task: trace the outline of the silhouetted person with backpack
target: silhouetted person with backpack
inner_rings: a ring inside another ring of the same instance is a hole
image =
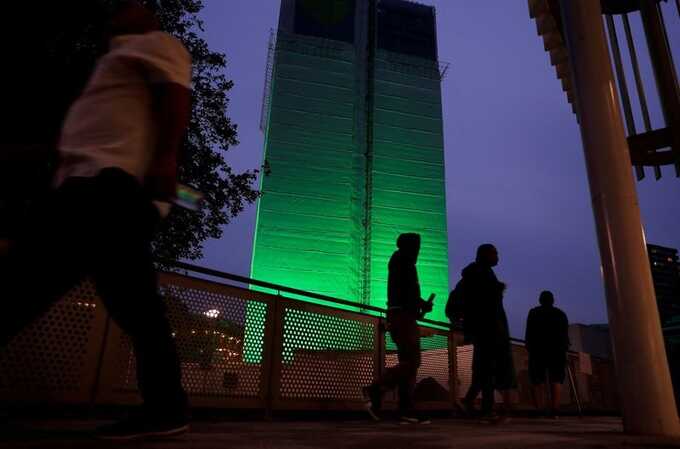
[[[550,408],[548,412],[550,416],[556,417],[559,409],[561,386],[565,379],[566,355],[569,346],[568,327],[568,320],[566,314],[554,305],[554,297],[551,291],[543,291],[540,295],[539,300],[540,306],[530,310],[527,320],[525,337],[526,345],[529,355],[529,376],[534,389],[534,398],[538,409],[545,407],[545,400],[548,383],[550,386]]]
[[[476,260],[463,270],[459,293],[463,299],[463,317],[465,337],[473,346],[472,382],[463,402],[468,413],[474,414],[474,401],[478,394],[482,392],[482,405],[481,414],[482,418],[497,421],[505,418],[497,415],[494,411],[494,391],[499,390],[503,396],[505,411],[511,409],[510,390],[516,388],[515,373],[511,350],[509,330],[505,311],[503,305],[503,295],[506,285],[498,280],[492,268],[497,265],[499,260],[496,248],[490,244],[483,244],[478,248]]]
[[[417,319],[432,310],[432,303],[422,299],[416,267],[416,263],[420,247],[420,234],[406,233],[399,236],[397,240],[398,250],[393,253],[388,265],[388,296],[387,329],[397,347],[398,355],[398,365],[387,369],[380,381],[362,389],[367,410],[373,419],[380,420],[380,411],[383,393],[396,387],[398,388],[400,419],[402,423],[417,423],[426,424],[431,422],[414,411],[413,392],[415,385],[417,372],[421,362],[420,335]]]

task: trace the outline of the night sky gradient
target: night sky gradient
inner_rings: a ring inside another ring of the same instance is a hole
[[[567,312],[570,322],[591,323],[607,322],[600,265],[582,147],[577,123],[530,17],[526,0],[475,1],[471,0],[425,0],[437,8],[439,59],[451,64],[443,88],[450,273],[451,287],[458,280],[462,268],[473,259],[478,244],[492,241],[499,249],[501,260],[496,270],[498,277],[509,285],[505,302],[513,336],[522,337],[527,311],[537,303],[540,290],[549,289],[555,293],[557,305]],[[280,0],[206,0],[202,15],[206,28],[205,37],[212,49],[226,53],[228,59],[227,76],[235,81],[228,114],[238,126],[240,144],[229,151],[226,158],[237,171],[261,166],[263,138],[259,125],[269,33],[277,24]],[[663,180],[655,182],[650,168],[644,181],[636,183],[648,242],[680,248],[680,183],[671,167],[663,167]],[[223,238],[207,242],[202,266],[248,276],[256,209],[253,205],[226,227]],[[632,18],[654,126],[663,124],[639,19]],[[680,60],[680,18],[673,2],[663,5],[677,67]],[[627,72],[629,88],[634,86],[631,71]],[[640,114],[636,115],[638,129],[643,128]]]

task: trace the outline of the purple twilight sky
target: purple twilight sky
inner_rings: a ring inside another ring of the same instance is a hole
[[[481,2],[470,0],[423,0],[437,7],[439,60],[451,63],[443,88],[450,281],[453,286],[465,264],[472,260],[477,245],[487,241],[497,245],[501,258],[496,274],[509,285],[505,302],[513,336],[523,337],[526,314],[537,302],[539,291],[549,289],[555,293],[557,305],[567,312],[571,322],[591,323],[606,322],[606,311],[595,232],[579,130],[533,22],[529,18],[526,0]],[[238,126],[240,144],[230,150],[225,157],[237,171],[261,166],[263,139],[259,126],[269,31],[276,26],[280,0],[204,0],[205,37],[212,49],[226,53],[228,59],[227,76],[235,82],[228,114]],[[661,181],[655,182],[650,169],[647,178],[637,185],[648,242],[680,248],[680,181],[668,166]],[[223,238],[207,242],[201,265],[248,276],[255,218],[255,206],[249,208],[226,227]],[[638,18],[634,17],[633,23],[655,126],[663,123]],[[663,5],[677,64],[680,59],[680,18],[672,2]],[[628,82],[633,87],[632,75],[629,71]],[[638,113],[638,130],[642,122]]]

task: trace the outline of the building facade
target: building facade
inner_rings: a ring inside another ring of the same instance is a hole
[[[575,323],[569,325],[568,329],[570,344],[570,349],[574,351],[586,353],[598,357],[608,359],[612,357],[611,339],[608,324],[585,324]]]
[[[444,319],[445,300],[448,294],[448,263],[440,64],[437,59],[436,20],[434,8],[403,0],[282,0],[279,26],[271,42],[262,123],[265,136],[264,158],[271,174],[262,177],[251,270],[253,278],[378,307],[386,306],[387,264],[401,232],[420,232],[422,243],[418,266],[423,297],[434,291],[438,298],[431,319]]]
[[[658,307],[660,315],[662,326],[667,324],[676,319],[680,318],[680,265],[678,262],[678,249],[649,244],[648,243],[647,248]]]

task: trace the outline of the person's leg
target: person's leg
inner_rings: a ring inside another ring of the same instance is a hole
[[[466,415],[471,416],[476,413],[475,405],[475,401],[477,397],[482,391],[482,385],[479,380],[479,376],[473,370],[471,383],[465,396],[462,401],[463,410]]]
[[[545,406],[545,402],[546,384],[537,384],[539,385],[534,384],[532,387],[534,399],[534,405],[537,410],[542,410]]]
[[[492,379],[486,378],[485,377],[482,387],[481,415],[487,415],[492,414],[494,408],[495,400],[494,396],[495,392]]]
[[[551,383],[551,397],[552,413],[556,414],[559,410],[561,398],[561,391],[562,383]]]
[[[514,405],[512,401],[512,390],[517,388],[517,384],[510,343],[509,340],[493,346],[492,354],[493,360],[493,376],[495,388],[499,390],[503,398],[503,411],[506,415],[514,409]]]
[[[409,350],[413,324],[415,326],[415,319],[412,326],[410,320],[401,311],[388,311],[389,334],[397,347],[398,364],[394,366],[386,369],[381,378],[377,381],[370,385],[362,388],[362,395],[366,404],[367,410],[374,420],[380,420],[379,414],[382,403],[382,397],[385,392],[393,389],[399,386],[399,401],[401,410],[402,396],[408,402],[406,395],[407,388],[403,386],[411,376],[410,371],[412,371],[411,362],[412,357]],[[419,339],[418,337],[417,363],[419,366],[420,360]],[[415,327],[417,332],[417,324]],[[415,369],[417,373],[417,365]]]
[[[482,390],[482,386],[478,375],[473,370],[472,375],[471,383],[466,394],[464,398],[464,402],[468,404],[473,404],[475,400],[479,394]]]
[[[475,351],[473,359],[473,371],[478,380],[478,384],[481,389],[482,398],[481,405],[481,411],[482,415],[488,415],[493,412],[494,402],[494,387],[493,366],[494,362],[490,348],[489,343],[478,342],[475,346]]]
[[[83,249],[87,235],[87,223],[88,217],[83,203],[87,202],[88,188],[84,179],[73,182],[68,182],[32,207],[22,232],[0,260],[0,298],[3,302],[4,311],[0,315],[0,347],[4,347],[20,332],[33,321],[40,317],[74,285],[81,278],[84,253]]]
[[[152,258],[150,243],[158,218],[158,213],[153,205],[145,196],[134,178],[118,171],[106,171],[99,176],[97,189],[101,200],[97,210],[101,235],[93,272],[98,292],[112,318],[131,339],[136,356],[138,384],[144,403],[145,413],[155,418],[181,421],[186,420],[187,406],[186,395],[181,384],[180,364],[163,300],[158,293],[157,280]]]
[[[513,401],[512,390],[508,389],[500,390],[500,391],[503,401],[503,408],[506,413],[514,408],[513,405]]]
[[[412,412],[415,408],[413,400],[413,395],[417,377],[417,372],[421,362],[420,335],[419,329],[415,318],[411,319],[406,318],[404,325],[403,339],[398,346],[398,353],[400,369],[398,386],[399,390],[399,407],[402,412]]]
[[[551,360],[547,369],[549,378],[551,395],[551,414],[556,417],[559,410],[561,399],[561,388],[566,376],[566,353],[558,353]]]
[[[547,380],[545,375],[546,373],[546,366],[543,362],[543,358],[537,354],[530,353],[528,367],[530,381],[532,385],[535,406],[537,410],[543,410],[546,405],[546,400],[547,388],[546,384]]]
[[[464,410],[464,413],[470,416],[476,412],[474,404],[477,397],[482,391],[482,382],[481,382],[479,369],[477,368],[478,362],[476,362],[479,358],[479,350],[477,345],[473,345],[473,354],[471,383],[462,401],[462,405]]]

